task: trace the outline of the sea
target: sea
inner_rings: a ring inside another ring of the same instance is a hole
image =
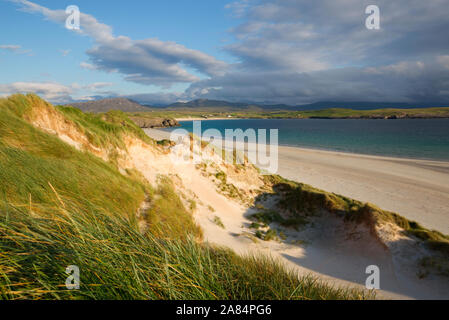
[[[240,129],[244,130],[251,129],[267,129],[267,139],[269,142],[269,129],[278,129],[278,141],[279,145],[370,155],[445,161],[449,161],[449,119],[392,119],[388,120],[370,119],[232,119],[230,120],[213,120],[201,121],[202,131],[209,129],[218,129],[224,137],[226,129]],[[182,121],[180,127],[192,132],[193,128],[193,121]],[[164,129],[170,131],[175,129]]]

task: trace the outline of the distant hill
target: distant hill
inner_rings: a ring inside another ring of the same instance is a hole
[[[392,108],[395,109],[411,109],[426,108],[445,107],[449,107],[449,104],[435,103],[421,103],[417,104],[403,103],[379,102],[338,102],[325,101],[302,105],[299,105],[293,108],[296,110],[322,110],[334,108],[350,109],[355,110],[372,110]]]
[[[262,104],[239,102],[232,102],[220,100],[198,99],[186,102],[178,102],[164,106],[157,106],[143,105],[129,98],[109,98],[100,100],[69,104],[86,112],[106,112],[110,110],[120,110],[124,112],[143,112],[155,110],[186,111],[225,112],[252,111],[274,111],[278,110],[287,111],[304,111],[323,110],[335,108],[358,110],[371,110],[391,108],[402,109],[431,108],[429,107],[449,107],[449,104],[433,103],[411,104],[403,103],[373,102],[319,102],[308,104],[293,106],[282,104]]]
[[[107,98],[107,99],[85,102],[77,103],[73,103],[69,104],[69,105],[80,109],[85,112],[92,112],[96,113],[105,112],[112,110],[120,110],[124,112],[141,112],[150,111],[148,107],[144,106],[133,100],[126,98]]]
[[[260,104],[248,103],[231,102],[219,100],[198,99],[187,102],[180,102],[174,103],[164,107],[163,108],[171,110],[185,110],[192,109],[210,111],[217,111],[218,108],[221,111],[233,111],[250,110],[254,111],[271,110],[290,110],[295,107],[282,104],[274,105],[264,105]]]
[[[435,103],[425,103],[417,104],[401,103],[379,102],[338,102],[326,101],[294,106],[283,104],[264,104],[231,102],[220,100],[197,99],[187,102],[179,102],[164,106],[157,107],[151,106],[147,106],[150,108],[164,109],[168,110],[187,111],[191,111],[195,108],[195,111],[205,111],[214,112],[223,111],[227,112],[234,111],[271,111],[275,110],[294,111],[322,110],[334,108],[339,108],[357,110],[371,110],[391,108],[402,109],[428,108],[433,107],[449,107],[449,104]]]

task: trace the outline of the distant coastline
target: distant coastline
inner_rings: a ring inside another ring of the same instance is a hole
[[[230,117],[198,117],[194,116],[190,117],[175,117],[174,119],[179,122],[184,121],[197,121],[220,120],[228,120],[249,119],[247,120],[255,119],[253,120],[262,119],[326,119],[333,120],[331,119],[362,120],[392,120],[415,119],[449,119],[449,115],[407,115],[384,115],[386,116],[374,115],[342,116],[309,116],[305,117],[299,116],[280,116],[276,115],[270,116],[271,115],[258,116],[254,115],[250,116],[238,115]]]

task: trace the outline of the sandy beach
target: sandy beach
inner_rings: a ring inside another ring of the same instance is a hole
[[[179,118],[175,118],[176,121],[201,121],[218,120],[234,120],[237,118],[227,117],[212,117],[208,118],[198,117],[181,117]]]
[[[279,167],[278,174],[288,179],[308,184],[324,190],[374,204],[380,208],[398,213],[427,227],[449,235],[449,162],[445,162],[384,157],[317,150],[293,147],[279,146]],[[152,137],[158,140],[170,138],[167,131],[150,129],[145,131]]]

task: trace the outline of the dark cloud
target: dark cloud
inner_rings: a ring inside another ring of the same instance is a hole
[[[274,103],[299,104],[320,101],[371,101],[408,102],[412,103],[421,102],[449,102],[449,56],[441,56],[438,60],[428,64],[420,62],[404,62],[388,66],[359,68],[351,67],[303,73],[271,72],[237,72],[229,73],[224,76],[202,81],[191,85],[187,92],[189,97],[221,99],[236,101],[254,101],[260,103]]]
[[[231,30],[236,41],[224,48],[240,60],[226,75],[194,83],[188,90],[189,95],[206,98],[294,104],[324,100],[347,101],[384,101],[399,102],[448,101],[448,68],[444,68],[449,52],[447,8],[449,1],[426,2],[414,0],[376,0],[381,12],[381,30],[368,30],[365,26],[365,9],[372,1],[349,0],[341,1],[330,0],[312,1],[305,0],[253,1],[244,0],[228,7],[238,9],[237,15],[245,21]]]
[[[160,105],[167,105],[172,103],[176,101],[186,101],[191,100],[194,96],[189,95],[185,92],[172,92],[168,93],[161,92],[157,93],[147,93],[141,94],[125,95],[125,97],[135,100],[142,104],[153,105],[157,106]]]

